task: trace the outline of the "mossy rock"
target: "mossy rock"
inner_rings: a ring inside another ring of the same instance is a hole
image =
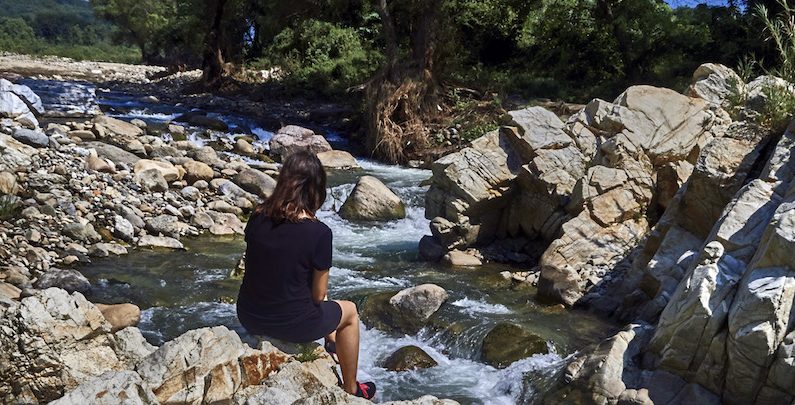
[[[383,363],[383,367],[391,371],[403,371],[430,368],[439,364],[423,350],[421,348],[412,345],[403,347],[391,354]]]
[[[389,304],[389,299],[397,293],[397,291],[372,294],[364,298],[359,308],[360,318],[365,325],[387,332],[392,332],[413,334],[419,331],[425,325],[421,321],[406,316]]]
[[[518,325],[507,323],[499,323],[488,333],[483,342],[481,352],[481,358],[485,363],[497,368],[505,368],[514,362],[531,356],[537,354],[548,354],[549,350],[546,340],[532,333],[525,330]]]

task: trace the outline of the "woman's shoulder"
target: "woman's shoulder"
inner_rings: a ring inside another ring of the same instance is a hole
[[[314,219],[316,220],[311,220],[305,221],[305,223],[310,224],[311,227],[317,232],[321,234],[331,234],[332,232],[330,227],[319,219]]]

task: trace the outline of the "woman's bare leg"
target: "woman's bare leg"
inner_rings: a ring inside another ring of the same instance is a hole
[[[344,390],[349,393],[355,394],[357,390],[356,380],[358,369],[358,363],[360,336],[359,318],[357,309],[354,303],[349,301],[334,301],[339,304],[342,310],[342,316],[336,332],[336,343],[337,353],[342,371],[343,385]],[[328,336],[335,335],[334,332]]]

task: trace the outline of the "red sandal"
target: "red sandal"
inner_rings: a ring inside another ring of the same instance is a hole
[[[372,400],[376,393],[376,385],[372,382],[368,382],[362,383],[357,381],[357,391],[355,396],[370,400]]]

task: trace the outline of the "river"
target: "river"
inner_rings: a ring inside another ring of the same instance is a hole
[[[613,327],[588,314],[555,307],[545,307],[534,302],[535,290],[529,286],[516,286],[498,274],[502,271],[520,269],[491,264],[476,268],[455,269],[419,260],[417,246],[421,237],[429,232],[429,222],[424,216],[424,195],[428,188],[421,185],[431,175],[430,171],[385,165],[359,158],[362,170],[329,173],[329,197],[317,216],[334,230],[334,264],[330,277],[330,298],[358,301],[370,294],[397,290],[424,283],[439,284],[451,297],[434,316],[432,324],[414,335],[403,335],[362,327],[359,380],[374,380],[380,389],[377,401],[415,398],[425,394],[454,399],[466,404],[510,404],[527,401],[543,391],[547,377],[558,373],[565,364],[565,359],[578,349],[606,335]],[[142,318],[139,327],[150,342],[159,345],[193,328],[223,324],[237,331],[245,341],[254,342],[236,320],[233,301],[240,283],[228,276],[245,250],[242,237],[203,237],[183,239],[188,250],[171,252],[136,250],[125,256],[98,260],[79,269],[94,284],[91,301],[111,303],[132,302],[142,308]],[[57,99],[61,105],[80,105],[80,87],[96,92],[99,104],[106,114],[126,119],[139,118],[151,124],[163,124],[188,110],[182,107],[141,100],[138,96],[97,88],[87,83],[68,83],[28,80],[26,84],[38,92],[58,95],[60,88],[69,88],[74,100]],[[335,211],[351,191],[358,177],[365,174],[378,177],[401,197],[408,207],[406,219],[380,223],[353,223],[340,218]],[[480,361],[480,347],[485,334],[499,322],[516,323],[547,340],[552,352],[517,361],[504,369],[496,369]],[[276,128],[261,128],[254,119],[219,111],[211,115],[230,124],[230,133],[207,132],[200,128],[192,128],[190,139],[196,142],[234,138],[236,133],[247,133],[266,143]],[[438,362],[438,366],[418,371],[392,372],[381,367],[381,362],[394,351],[405,345],[418,345]],[[345,137],[334,134],[329,139],[336,148],[346,148]],[[44,94],[45,104],[55,96]]]

